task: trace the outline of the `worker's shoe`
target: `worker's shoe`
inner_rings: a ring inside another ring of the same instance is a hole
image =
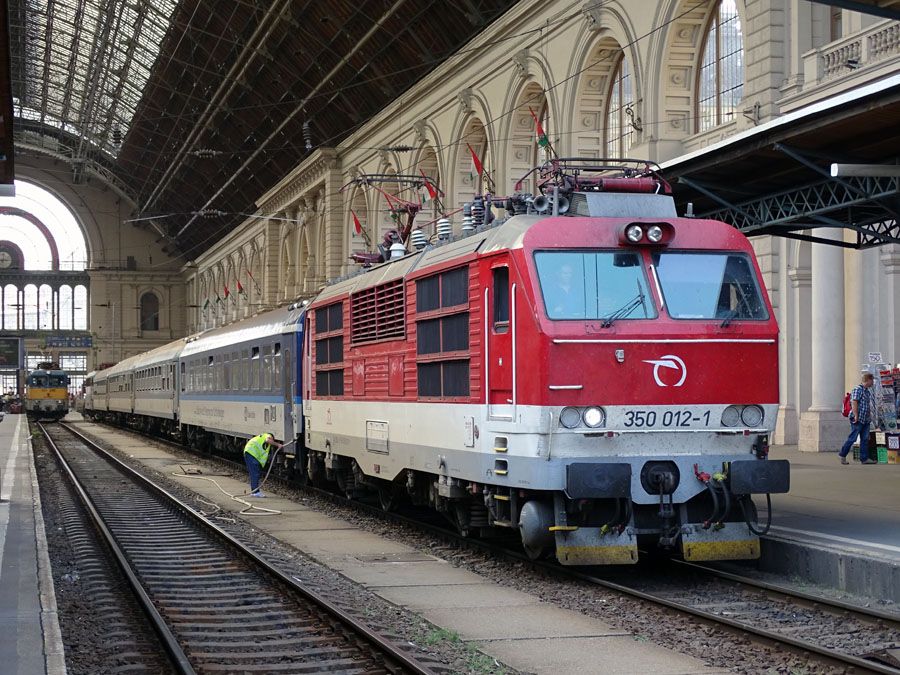
[[[267,496],[260,491],[255,491],[257,492],[251,492],[249,496],[257,498],[264,498]]]
[[[840,463],[843,465],[848,465],[849,463],[849,462],[846,457],[841,457],[840,459]]]
[[[864,464],[876,464],[879,462],[875,459],[870,458],[862,462]]]

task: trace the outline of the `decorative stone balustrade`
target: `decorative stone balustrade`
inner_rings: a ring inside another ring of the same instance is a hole
[[[825,81],[878,65],[887,59],[900,59],[900,22],[888,20],[877,24],[864,31],[846,37],[805,53],[803,57],[804,65],[804,88],[808,88]]]

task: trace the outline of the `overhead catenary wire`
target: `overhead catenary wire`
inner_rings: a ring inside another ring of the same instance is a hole
[[[560,81],[548,86],[525,100],[518,103],[508,111],[504,111],[485,122],[485,127],[493,124],[507,114],[511,114],[529,102],[538,101],[549,92],[605,59],[592,60],[582,68],[572,73]],[[622,48],[632,45],[641,39],[645,38],[688,13],[706,4],[698,1],[698,3],[645,34],[637,37]],[[187,258],[200,247],[222,235],[221,231],[213,231],[209,235],[194,243],[187,250],[182,252]],[[431,145],[436,154],[460,146],[465,139],[460,139],[441,145]],[[555,21],[566,21],[573,17],[564,17],[558,20],[557,15],[538,27],[523,32],[523,34],[539,32]],[[269,147],[266,152],[272,152],[284,150],[294,150],[300,146],[296,144],[284,144],[275,148]],[[368,123],[368,119],[363,121],[348,130],[343,131],[340,135],[344,135],[352,132]],[[555,131],[552,135],[557,139],[567,134],[574,134],[574,131]],[[156,216],[148,216],[149,219],[171,218],[174,214],[161,214]],[[250,217],[263,218],[277,218],[274,214],[270,216],[263,214],[249,214]],[[161,267],[171,265],[169,261],[156,264],[151,267]],[[665,121],[644,121],[644,125],[660,124]],[[510,139],[492,138],[494,144]],[[333,141],[335,137],[324,139],[323,144]],[[618,55],[617,49],[606,57]],[[236,214],[236,212],[222,212],[223,215],[229,215]],[[203,209],[195,212],[190,212],[193,218],[195,213],[202,213]],[[247,150],[248,154],[259,150]],[[596,131],[600,133],[603,129],[598,127]],[[234,155],[241,154],[238,150]],[[333,211],[328,213],[333,216]],[[342,212],[343,207],[339,207]],[[379,148],[370,148],[374,150]]]

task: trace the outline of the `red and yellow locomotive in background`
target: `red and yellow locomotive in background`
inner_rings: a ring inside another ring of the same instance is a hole
[[[668,184],[647,165],[618,160],[562,160],[552,161],[537,169],[539,195],[518,195],[502,201],[511,217],[462,237],[410,252],[325,288],[307,308],[300,393],[305,469],[313,479],[333,478],[346,492],[375,488],[388,508],[404,493],[447,514],[463,532],[516,527],[530,556],[554,552],[564,564],[636,563],[639,545],[660,544],[693,560],[753,558],[760,554],[752,495],[788,491],[788,462],[768,460],[768,437],[775,427],[778,399],[778,330],[749,240],[725,223],[678,217]]]

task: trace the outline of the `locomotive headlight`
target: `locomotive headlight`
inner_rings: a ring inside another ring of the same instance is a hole
[[[625,232],[626,237],[630,242],[634,243],[638,243],[643,237],[643,229],[638,225],[633,224],[628,227]]]
[[[559,422],[563,427],[570,429],[577,427],[581,421],[581,414],[578,408],[570,407],[564,407],[560,413]]]
[[[663,237],[663,232],[662,228],[658,225],[651,225],[647,230],[647,238],[653,243],[657,243],[661,241]]]
[[[741,422],[741,411],[737,406],[731,405],[726,408],[723,412],[721,420],[722,425],[728,427],[735,427]]]
[[[764,411],[759,405],[750,405],[745,407],[741,413],[741,420],[745,426],[753,428],[758,427],[762,422],[764,418]]]
[[[584,410],[583,419],[586,426],[593,428],[602,427],[605,421],[605,415],[603,409],[599,407],[589,407]]]

